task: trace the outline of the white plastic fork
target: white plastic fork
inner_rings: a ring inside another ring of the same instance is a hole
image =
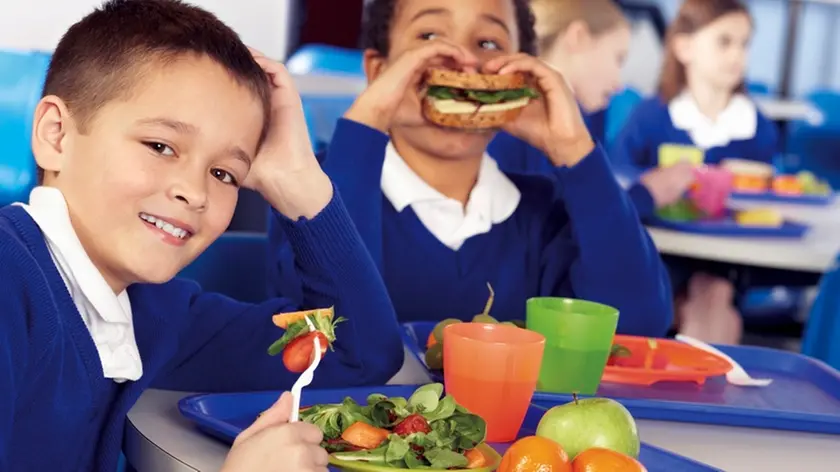
[[[313,341],[314,345],[313,360],[309,367],[304,371],[292,387],[291,392],[293,399],[293,405],[289,422],[295,422],[299,421],[299,415],[301,394],[303,388],[311,384],[314,372],[320,363],[321,358],[320,353],[321,349],[321,345],[319,337],[315,336]],[[315,332],[316,329],[309,317],[304,317],[311,332]]]
[[[709,344],[689,336],[678,334],[675,338],[679,341],[683,342],[697,348],[716,355],[726,360],[732,365],[732,369],[726,374],[727,381],[731,384],[739,386],[752,386],[763,387],[772,383],[773,379],[768,379],[754,378],[749,375],[742,366],[729,356]]]

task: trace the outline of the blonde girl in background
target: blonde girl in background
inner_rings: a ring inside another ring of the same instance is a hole
[[[603,144],[604,134],[603,114],[598,114],[607,108],[613,95],[622,89],[621,72],[628,50],[631,37],[630,25],[620,7],[612,0],[533,0],[530,5],[536,20],[535,26],[539,57],[561,73],[572,90],[584,117],[588,129],[595,140]],[[539,151],[505,133],[500,133],[491,144],[488,151],[505,171],[551,173],[553,165]]]

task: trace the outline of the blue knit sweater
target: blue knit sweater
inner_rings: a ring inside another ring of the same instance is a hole
[[[147,387],[211,392],[288,389],[299,376],[284,369],[281,359],[268,356],[265,349],[283,332],[271,324],[271,314],[300,308],[289,300],[280,298],[257,305],[244,304],[216,294],[203,293],[195,283],[178,279],[162,285],[137,284],[129,287],[136,338],[143,362],[144,376],[136,382],[117,383],[103,377],[97,350],[53,261],[39,228],[21,206],[0,208],[0,393],[0,471],[56,471],[115,472],[120,451],[126,414]],[[337,325],[335,351],[327,354],[314,378],[313,386],[320,388],[385,383],[402,365],[403,349],[392,307],[380,277],[337,195],[315,219],[293,222],[283,218],[277,220],[295,252],[307,307],[336,306],[336,312],[351,321]]]

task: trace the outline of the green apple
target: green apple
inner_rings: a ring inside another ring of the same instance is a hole
[[[640,451],[640,441],[635,421],[626,408],[614,400],[603,398],[582,399],[549,409],[542,417],[536,431],[536,435],[553,440],[561,445],[571,460],[584,450],[594,447],[603,447],[637,458]]]

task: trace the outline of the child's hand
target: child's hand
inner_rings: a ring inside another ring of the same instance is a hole
[[[432,65],[447,64],[456,68],[475,67],[478,59],[468,51],[444,40],[434,40],[407,51],[397,58],[378,76],[356,100],[344,117],[378,130],[386,134],[392,126],[419,126],[426,123],[422,115],[420,91],[425,71]]]
[[[574,96],[562,75],[539,59],[524,53],[496,58],[486,63],[483,69],[487,73],[509,74],[517,72],[529,74],[533,77],[541,95],[540,99],[535,99],[524,109],[519,117],[505,126],[504,130],[543,151],[556,166],[574,166],[594,148],[594,143],[586,127]]]
[[[660,167],[654,168],[646,172],[640,177],[640,181],[648,190],[653,198],[656,209],[678,202],[695,181],[694,164],[684,161],[671,166],[662,168]]]
[[[222,468],[222,472],[259,472],[263,471],[326,472],[328,463],[328,453],[320,446],[323,436],[319,428],[311,424],[302,422],[288,423],[292,406],[292,395],[286,391],[273,406],[265,412],[247,429],[237,437]]]
[[[244,185],[259,192],[276,209],[293,220],[303,217],[313,218],[332,200],[333,189],[332,184],[321,168],[312,150],[301,101],[290,75],[283,65],[268,58],[257,51],[251,50],[253,57],[268,75],[271,88],[271,122],[267,137],[253,163]]]

